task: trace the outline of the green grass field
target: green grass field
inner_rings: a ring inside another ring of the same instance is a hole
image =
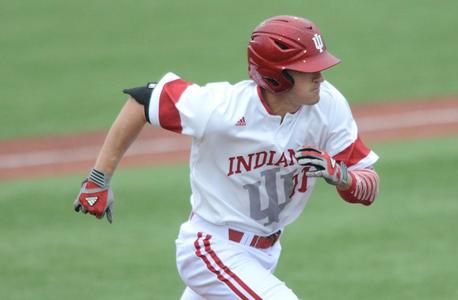
[[[456,37],[458,2],[451,0],[322,1],[240,1],[164,1],[51,0],[35,1],[2,1],[0,12],[0,139],[107,129],[127,97],[120,92],[123,88],[140,85],[156,79],[171,70],[187,79],[201,84],[211,81],[239,81],[247,78],[246,45],[253,28],[266,17],[281,14],[293,14],[308,17],[320,25],[329,49],[344,62],[325,74],[347,97],[352,104],[458,94],[456,59],[458,44]],[[454,137],[412,142],[372,145],[381,158],[377,168],[381,176],[381,195],[372,207],[353,206],[343,202],[329,186],[320,183],[302,217],[289,227],[282,239],[283,253],[277,273],[302,299],[458,299],[458,242],[457,193],[458,138]],[[185,220],[190,210],[187,166],[175,165],[166,167],[120,170],[113,180],[117,201],[114,224],[75,214],[72,210],[72,202],[84,174],[57,178],[0,182],[0,300],[52,299],[178,299],[183,287],[175,268],[174,241],[180,223]]]
[[[451,94],[457,94],[456,51],[458,44],[456,37],[458,1],[444,0],[439,3],[427,0],[345,1],[302,1],[296,0],[274,1],[238,1],[179,1],[161,0],[117,1],[97,0],[61,1],[53,0],[27,1],[2,1],[0,13],[0,54],[2,58],[0,65],[0,138],[53,134],[107,128],[126,98],[121,92],[122,88],[140,85],[156,80],[169,71],[174,71],[187,79],[201,84],[211,81],[238,81],[247,78],[246,47],[251,32],[258,23],[270,16],[281,14],[294,14],[307,17],[319,24],[330,49],[343,60],[342,64],[326,74],[352,103]]]
[[[456,136],[451,138],[374,146],[381,158],[377,168],[381,177],[381,193],[376,203],[370,207],[350,205],[339,199],[333,189],[323,183],[319,185],[303,215],[288,228],[282,240],[283,252],[277,274],[304,299],[458,299],[458,276],[457,259],[458,239],[455,232],[458,225],[456,214],[458,210],[456,179],[458,140]],[[183,287],[175,268],[174,241],[180,223],[186,219],[190,208],[188,199],[189,191],[187,166],[171,166],[136,170],[121,170],[112,181],[117,199],[114,225],[73,213],[71,204],[79,185],[80,176],[32,181],[20,181],[0,184],[0,299],[16,300],[31,299],[178,299]]]

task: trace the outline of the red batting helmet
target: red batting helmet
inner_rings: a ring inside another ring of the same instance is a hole
[[[257,84],[275,94],[290,90],[294,84],[291,77],[287,74],[286,70],[292,70],[302,72],[318,72],[329,68],[339,63],[341,61],[328,52],[318,27],[312,22],[306,19],[292,16],[277,16],[268,19],[261,23],[253,32],[248,47],[248,53],[249,75]]]

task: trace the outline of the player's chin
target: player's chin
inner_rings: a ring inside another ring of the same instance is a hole
[[[317,94],[313,94],[309,96],[311,97],[308,97],[307,102],[304,104],[309,105],[313,105],[317,104],[320,100],[320,96],[319,93]]]
[[[314,100],[313,104],[317,104],[320,100],[320,95],[319,94],[314,98],[313,102]]]

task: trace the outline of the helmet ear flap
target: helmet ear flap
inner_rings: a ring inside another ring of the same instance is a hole
[[[282,73],[282,74],[287,80],[291,82],[292,86],[294,85],[294,80],[292,76],[291,76],[287,70],[283,70]]]
[[[263,68],[259,67],[255,70],[251,70],[251,75],[255,75],[254,78],[263,78],[259,82],[260,86],[274,93],[277,93],[289,91],[293,86],[294,82],[293,78],[288,73],[286,70],[280,71],[268,68]],[[253,71],[258,74],[253,74]]]

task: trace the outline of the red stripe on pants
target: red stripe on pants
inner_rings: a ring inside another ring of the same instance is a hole
[[[253,297],[252,299],[259,300],[263,299],[259,296],[245,283],[225,265],[223,263],[216,254],[211,247],[210,242],[211,235],[207,235],[203,240],[205,250],[210,256],[215,263],[220,267],[222,271],[232,279],[236,281],[239,286],[243,288],[246,293]],[[199,232],[197,240],[193,243],[196,249],[196,255],[202,259],[210,272],[214,273],[221,282],[225,283],[240,299],[247,300],[251,300],[248,298],[235,286],[231,283],[229,279],[225,278],[220,271],[215,269],[211,264],[211,263],[206,255],[202,254],[201,247],[199,241],[203,236],[202,232]]]

